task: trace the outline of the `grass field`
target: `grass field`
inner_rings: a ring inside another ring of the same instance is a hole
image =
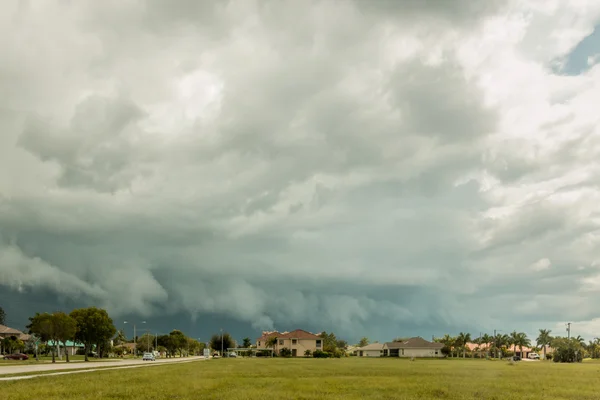
[[[40,356],[38,362],[33,355],[29,355],[29,360],[8,360],[0,359],[0,367],[4,365],[11,365],[11,366],[23,364],[28,364],[51,363],[53,358],[50,356]],[[85,356],[81,355],[74,355],[69,356],[70,362],[75,362],[84,361]],[[114,361],[119,360],[119,358],[107,359],[109,358],[98,359],[90,357],[90,361]],[[66,359],[63,355],[62,361],[56,356],[56,363],[66,363]]]
[[[574,400],[599,399],[600,363],[556,364],[549,362],[523,362],[513,365],[499,361],[471,360],[430,360],[368,359],[347,358],[343,359],[226,359],[202,361],[179,365],[175,364],[130,370],[102,371],[72,375],[42,377],[31,380],[0,383],[1,398],[9,400],[40,398],[47,399],[248,399],[492,399],[565,399]]]

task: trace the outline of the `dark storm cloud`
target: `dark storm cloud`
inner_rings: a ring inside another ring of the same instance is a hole
[[[599,285],[595,205],[598,196],[591,171],[598,160],[593,131],[598,122],[586,107],[593,102],[593,74],[581,81],[557,81],[539,69],[516,89],[514,79],[532,72],[517,49],[523,13],[543,11],[504,2],[335,2],[267,1],[218,3],[149,1],[141,2],[7,5],[0,27],[7,62],[0,67],[0,89],[11,95],[0,100],[0,284],[11,295],[10,312],[25,314],[38,311],[40,302],[18,300],[47,298],[49,308],[80,304],[107,307],[116,320],[143,318],[165,327],[185,314],[192,330],[202,320],[202,335],[226,322],[253,332],[266,328],[332,330],[352,340],[366,334],[384,340],[404,334],[436,334],[461,330],[486,331],[508,322],[529,331],[565,317],[567,308],[584,298],[593,299]],[[594,321],[592,307],[580,307],[577,318]],[[496,33],[498,20],[511,27],[510,34]],[[502,98],[503,88],[519,96]]]

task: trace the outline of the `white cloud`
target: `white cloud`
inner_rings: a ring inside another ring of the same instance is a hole
[[[547,258],[542,258],[531,265],[530,268],[534,271],[538,272],[546,270],[550,268],[551,264],[550,260]]]

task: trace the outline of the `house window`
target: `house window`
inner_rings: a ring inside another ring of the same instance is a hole
[[[293,345],[297,344],[297,339],[292,339],[292,343]]]
[[[435,355],[438,355],[438,351],[435,351]]]
[[[321,346],[322,341],[320,340],[316,340],[316,347],[318,348],[322,347]]]
[[[401,349],[401,354],[404,355],[404,349]]]
[[[284,344],[284,340],[279,340],[279,345],[283,345]]]
[[[261,346],[261,342],[259,340],[257,345],[258,345],[259,348]]]

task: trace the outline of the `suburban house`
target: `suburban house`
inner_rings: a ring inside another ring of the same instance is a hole
[[[271,347],[267,346],[267,342],[274,337],[276,341],[272,349],[275,353],[279,353],[281,349],[286,348],[290,349],[293,357],[302,356],[308,351],[312,353],[316,350],[322,350],[323,343],[321,337],[317,335],[301,329],[296,329],[296,330],[289,332],[267,331],[263,332],[262,336],[257,339],[256,344],[257,349],[270,349]]]
[[[380,343],[373,343],[366,346],[354,348],[354,354],[359,357],[380,357],[384,355],[384,344]]]
[[[479,358],[484,358],[487,356],[492,355],[489,353],[493,351],[489,343],[476,344],[478,343],[467,342],[466,345],[471,357],[477,356]],[[459,352],[461,356],[463,355]]]
[[[3,354],[6,349],[3,348],[1,341],[7,338],[14,337],[25,342],[29,340],[31,336],[22,332],[18,330],[4,325],[0,325],[0,354]]]
[[[66,341],[66,346],[65,346],[60,342],[57,343],[57,349],[59,354],[63,354],[67,353],[70,355],[76,355],[78,349],[84,349],[84,345],[80,343],[78,343],[71,341]],[[48,341],[48,346],[54,346],[54,342],[52,341]]]
[[[414,337],[403,341],[393,342],[388,342],[383,345],[383,353],[385,356],[396,357],[444,357],[441,350],[444,346],[442,343],[430,342],[420,337]]]

